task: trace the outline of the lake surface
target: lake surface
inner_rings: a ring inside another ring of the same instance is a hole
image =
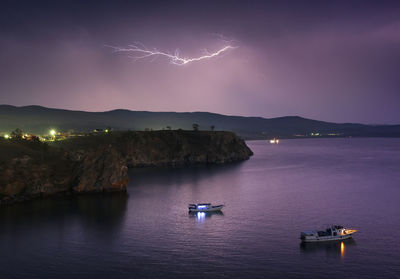
[[[400,139],[328,139],[282,140],[277,146],[260,140],[247,142],[255,154],[250,160],[241,163],[222,166],[173,169],[141,169],[132,171],[128,194],[90,195],[37,200],[0,209],[0,278],[216,278],[396,278],[400,278]],[[324,228],[324,224],[342,224],[359,230],[352,241],[300,246],[299,233],[303,230]],[[225,203],[223,214],[206,215],[188,215],[187,204],[193,202]]]

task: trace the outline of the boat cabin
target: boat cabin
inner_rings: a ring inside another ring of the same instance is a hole
[[[220,211],[223,207],[225,205],[213,205],[210,203],[199,203],[197,204],[189,204],[189,212],[201,212]]]
[[[199,204],[189,204],[189,209],[204,210],[209,209],[211,207],[211,203],[201,203]]]

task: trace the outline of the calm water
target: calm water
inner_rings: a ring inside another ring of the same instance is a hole
[[[400,278],[400,139],[314,139],[310,140],[282,140],[278,146],[259,141],[247,142],[256,155],[246,162],[225,166],[178,169],[145,169],[132,171],[127,195],[99,195],[39,200],[0,209],[0,278],[243,278],[306,277],[331,278]],[[300,231],[322,227],[328,223],[341,224],[359,229],[354,240],[330,244],[301,246],[298,239]],[[187,213],[187,203],[206,201],[227,204],[222,214],[192,216]]]

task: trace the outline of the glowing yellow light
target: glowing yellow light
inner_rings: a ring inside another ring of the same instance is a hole
[[[11,137],[7,134],[5,134],[4,137],[5,139],[9,139]]]
[[[274,139],[276,138],[270,140],[271,145],[272,144],[278,144],[279,143],[279,139]]]
[[[105,132],[108,133],[109,131],[110,130],[106,129]]]
[[[51,136],[55,136],[56,132],[53,128],[51,131],[50,129],[50,134]]]

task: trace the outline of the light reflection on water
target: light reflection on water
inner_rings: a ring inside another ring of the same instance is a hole
[[[341,244],[340,248],[341,246],[340,253],[341,251],[340,255],[341,253],[341,258],[343,259],[345,255],[345,245],[343,241],[342,240]]]
[[[334,257],[342,259],[345,259],[347,249],[352,249],[356,248],[356,240],[352,238],[340,241],[313,242],[315,243],[301,243],[300,248],[301,252],[306,255],[325,255],[329,257]]]
[[[224,215],[222,211],[217,211],[213,212],[189,212],[189,218],[194,218],[198,221],[197,222],[201,223],[206,221],[206,218],[210,218],[213,216],[223,217]]]
[[[203,222],[205,219],[206,213],[204,212],[197,212],[196,217],[198,221],[199,222]]]

